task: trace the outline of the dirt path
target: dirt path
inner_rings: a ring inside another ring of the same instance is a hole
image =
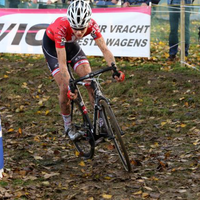
[[[200,142],[200,99],[200,75],[190,74],[186,72],[169,72],[134,69],[134,76],[128,76],[125,83],[119,87],[115,84],[106,83],[105,92],[109,95],[122,128],[126,132],[124,139],[131,161],[132,173],[125,172],[118,158],[110,152],[114,149],[107,143],[103,143],[96,148],[94,160],[83,160],[78,157],[74,147],[68,138],[62,138],[62,122],[57,104],[57,89],[46,68],[41,68],[45,64],[42,60],[38,65],[22,60],[15,63],[5,59],[2,63],[0,78],[1,85],[0,94],[1,115],[3,131],[5,170],[4,178],[0,183],[0,198],[5,199],[32,199],[43,200],[67,199],[102,200],[106,199],[121,200],[144,199],[182,199],[195,200],[200,199],[200,172],[199,168],[200,156],[199,146]],[[118,90],[119,96],[115,97],[108,91]],[[126,74],[133,74],[128,68]]]

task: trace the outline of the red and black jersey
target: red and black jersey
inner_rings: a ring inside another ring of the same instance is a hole
[[[70,26],[70,24],[67,18],[68,17],[59,17],[51,24],[49,26],[46,31],[47,36],[52,40],[56,43],[55,44],[56,48],[64,48],[65,46],[65,42],[73,42],[76,40],[77,40]],[[99,38],[102,36],[98,25],[95,21],[96,20],[91,19],[89,25],[89,26],[84,36],[86,36],[90,34],[93,38],[94,40]]]

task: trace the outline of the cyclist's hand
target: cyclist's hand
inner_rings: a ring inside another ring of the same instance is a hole
[[[78,94],[77,90],[75,90],[75,93],[73,93],[69,90],[68,89],[67,97],[71,100],[75,100],[77,98]]]
[[[115,75],[114,76],[115,80],[117,80],[117,82],[123,82],[125,78],[125,74],[121,71],[117,71],[121,74],[120,75],[119,77]]]

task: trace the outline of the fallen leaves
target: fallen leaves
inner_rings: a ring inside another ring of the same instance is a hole
[[[61,137],[63,128],[63,123],[59,113],[59,108],[57,96],[57,87],[50,75],[49,71],[41,67],[46,64],[39,61],[39,57],[35,56],[35,63],[27,64],[22,67],[5,65],[7,69],[1,68],[1,109],[5,156],[5,177],[0,183],[0,197],[10,199],[20,198],[25,199],[80,199],[95,200],[96,198],[109,199],[119,198],[120,200],[139,199],[148,199],[185,198],[186,194],[196,199],[199,188],[199,169],[200,157],[199,148],[200,142],[199,115],[199,74],[192,75],[182,71],[174,72],[172,64],[159,62],[159,56],[154,56],[150,59],[130,58],[132,65],[140,66],[132,69],[123,61],[118,63],[119,68],[124,65],[124,69],[129,76],[126,82],[116,88],[117,94],[113,96],[108,91],[107,94],[111,100],[111,106],[114,106],[115,112],[121,126],[125,133],[123,137],[130,156],[133,173],[125,173],[118,157],[113,154],[114,146],[110,143],[104,143],[100,146],[96,147],[95,156],[91,161],[80,159],[81,155],[76,151],[73,144],[66,138]],[[113,85],[110,80],[104,81],[105,90]],[[23,76],[28,76],[30,80],[24,79]],[[160,54],[160,47],[155,50]],[[159,43],[163,49],[165,44]],[[164,53],[162,57],[168,57]]]
[[[27,83],[25,82],[23,82],[21,86],[21,88],[25,89],[30,90]]]
[[[157,168],[158,171],[163,171],[167,169],[168,167],[168,163],[164,163],[163,161],[158,160],[159,164]]]
[[[133,196],[139,196],[143,199],[147,198],[151,195],[150,194],[146,192],[142,192],[141,190],[138,191],[133,193]]]

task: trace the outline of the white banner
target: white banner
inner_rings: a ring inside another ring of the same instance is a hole
[[[93,12],[92,18],[99,24],[101,32],[109,48],[115,56],[130,57],[150,57],[150,33],[151,11],[151,7],[144,7],[117,8],[97,8],[92,10]],[[66,10],[54,9],[0,9],[0,52],[11,53],[19,53],[42,54],[42,49],[41,47],[43,35],[46,28],[52,21],[61,16],[66,16]],[[102,54],[90,35],[89,35],[79,41],[79,43],[87,55],[101,56]]]

